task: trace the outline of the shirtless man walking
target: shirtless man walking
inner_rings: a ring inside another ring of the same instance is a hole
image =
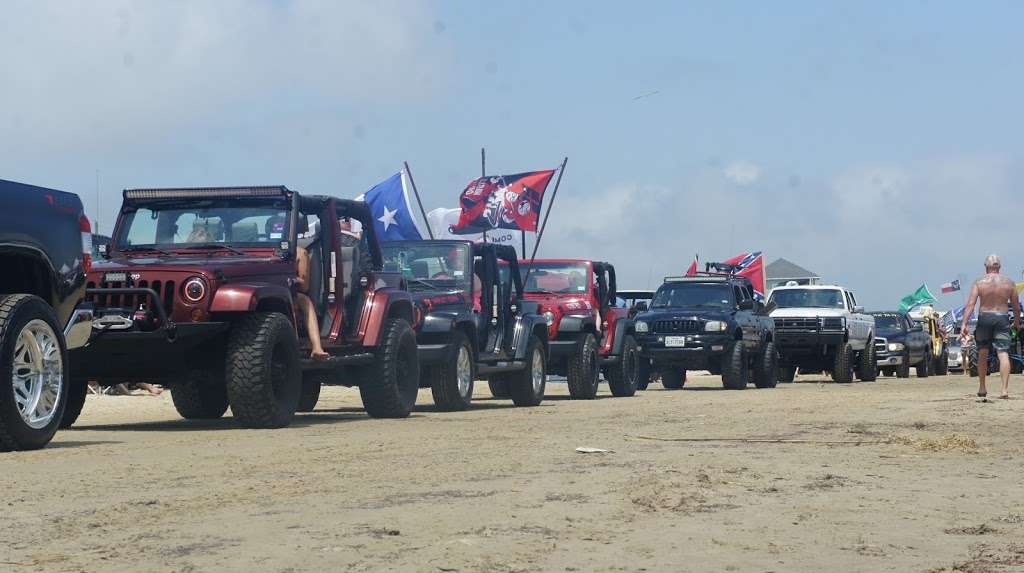
[[[1002,392],[1000,398],[1007,399],[1010,371],[1010,362],[1008,353],[1011,339],[1009,308],[1013,309],[1013,328],[1019,331],[1021,326],[1021,316],[1020,301],[1016,294],[1014,281],[1000,274],[1001,264],[998,255],[989,255],[985,260],[986,275],[974,281],[965,310],[960,336],[965,339],[968,335],[968,322],[973,312],[975,304],[979,303],[979,312],[975,335],[975,343],[977,347],[977,367],[980,385],[978,395],[983,398],[987,395],[986,378],[988,368],[989,346],[995,348],[998,356],[1002,381]]]

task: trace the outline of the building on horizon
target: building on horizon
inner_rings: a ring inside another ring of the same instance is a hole
[[[815,273],[783,258],[779,258],[766,266],[765,271],[765,276],[766,288],[769,292],[777,286],[784,285],[791,281],[795,282],[800,285],[814,285],[820,283],[821,277]]]

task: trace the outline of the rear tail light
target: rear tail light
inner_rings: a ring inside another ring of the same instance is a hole
[[[92,240],[91,225],[89,220],[84,214],[80,216],[79,222],[81,235],[83,262],[84,271],[87,273],[91,271],[92,259]]]

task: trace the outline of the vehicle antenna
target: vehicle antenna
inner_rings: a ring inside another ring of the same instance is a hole
[[[411,170],[407,162],[403,162],[405,172],[408,177],[420,210],[423,217],[424,223],[427,228],[428,234],[432,241],[434,237],[431,229],[419,194],[412,175]]]
[[[551,210],[557,194],[564,171],[569,157],[565,157],[562,163],[558,169],[558,175],[553,193],[542,223],[537,235],[531,256],[529,266],[523,280],[523,284],[525,285],[532,269],[533,265],[546,225]]]

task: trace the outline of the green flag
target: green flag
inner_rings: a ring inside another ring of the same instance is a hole
[[[900,310],[905,312],[917,306],[934,303],[937,302],[935,298],[930,292],[926,285],[927,284],[922,284],[916,291],[903,297],[900,303]]]

